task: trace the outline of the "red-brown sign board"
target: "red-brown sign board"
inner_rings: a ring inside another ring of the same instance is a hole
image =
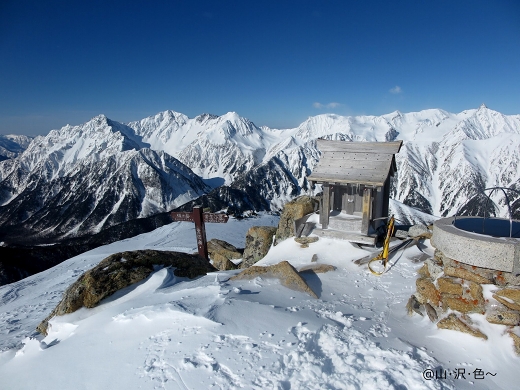
[[[207,213],[203,213],[203,219],[205,223],[227,223],[229,216],[225,214]]]
[[[173,220],[176,221],[194,222],[193,216],[191,212],[171,212],[170,214]]]
[[[206,223],[225,223],[229,220],[229,216],[225,214],[207,213],[203,213],[203,221]],[[170,214],[173,220],[175,221],[190,222],[194,222],[193,213],[187,212],[171,212]]]
[[[207,260],[209,260],[208,256],[206,235],[204,223],[226,223],[229,218],[226,214],[204,213],[203,214],[201,206],[193,207],[193,212],[171,212],[170,215],[174,221],[189,222],[194,222],[199,255]]]

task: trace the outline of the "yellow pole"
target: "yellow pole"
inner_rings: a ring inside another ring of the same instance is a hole
[[[388,261],[389,251],[389,247],[390,239],[393,233],[395,220],[393,214],[388,223],[386,236],[385,238],[382,252],[368,263],[368,268],[373,275],[380,276],[386,271]],[[370,265],[373,261],[377,261],[379,260],[383,260],[384,269],[380,272],[373,270]]]

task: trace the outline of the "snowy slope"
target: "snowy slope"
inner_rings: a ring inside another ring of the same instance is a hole
[[[287,240],[272,248],[261,264],[266,265],[288,260],[297,268],[309,264],[313,253],[318,254],[318,262],[335,265],[338,270],[324,274],[310,274],[305,277],[320,299],[282,287],[276,280],[259,278],[249,281],[229,281],[229,277],[239,271],[218,272],[192,280],[175,277],[170,269],[158,270],[147,279],[110,297],[95,309],[84,309],[52,321],[49,335],[45,338],[33,333],[35,327],[59,301],[61,293],[82,273],[110,254],[123,250],[148,248],[192,252],[196,247],[193,225],[188,223],[173,223],[150,233],[93,250],[71,259],[53,268],[13,284],[0,287],[0,388],[17,389],[85,388],[136,389],[197,389],[201,388],[238,389],[330,389],[509,389],[514,388],[519,358],[514,355],[512,344],[503,334],[505,326],[486,324],[487,341],[449,330],[439,330],[424,317],[406,315],[405,304],[415,287],[415,271],[420,265],[409,260],[421,253],[415,246],[392,258],[390,271],[380,278],[372,276],[365,268],[354,266],[351,260],[368,254],[341,240],[322,239],[304,250],[292,240]],[[207,224],[208,238],[220,238],[243,247],[245,232],[251,225],[275,225],[276,217],[264,215],[260,218],[238,221],[232,218],[226,225]],[[447,369],[447,379],[424,380],[423,371]],[[473,372],[478,369],[490,374],[475,380]],[[455,379],[454,373],[463,369],[466,377]],[[483,324],[481,315],[471,314],[473,320]]]

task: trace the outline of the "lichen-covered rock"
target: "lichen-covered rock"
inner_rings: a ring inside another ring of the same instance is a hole
[[[463,313],[484,313],[485,311],[484,302],[476,299],[468,299],[468,298],[456,295],[443,294],[441,295],[442,301],[442,306],[443,310],[451,309]]]
[[[417,291],[421,296],[425,298],[426,302],[433,304],[435,306],[439,306],[441,296],[439,291],[437,290],[435,286],[429,279],[425,278],[420,278],[416,280],[416,285]]]
[[[492,283],[494,271],[484,268],[473,266],[459,262],[450,258],[446,256],[439,250],[435,250],[435,255],[434,255],[437,260],[441,261],[444,267],[450,267],[458,269],[463,269],[472,273],[482,277],[483,279],[476,280],[465,278],[465,279],[474,281],[478,283],[482,283],[484,284],[488,283]],[[472,277],[472,275],[469,276]]]
[[[470,326],[464,322],[456,315],[456,314],[452,313],[437,323],[437,327],[441,329],[448,329],[463,332],[482,339],[487,340],[487,336],[479,330]]]
[[[318,199],[308,196],[301,196],[285,204],[279,221],[276,237],[275,245],[284,240],[295,235],[294,228],[294,221],[314,211],[318,204]]]
[[[515,326],[520,325],[520,312],[513,311],[507,310],[497,310],[491,312],[486,315],[486,320],[491,323],[504,325],[511,326]]]
[[[510,309],[520,311],[520,289],[515,289],[508,288],[497,291],[493,296],[494,300],[495,299]]]
[[[154,265],[170,266],[175,267],[174,273],[176,276],[194,278],[216,270],[206,260],[194,255],[177,252],[146,250],[123,252],[112,255],[104,259],[95,267],[81,275],[65,292],[63,298],[47,318],[38,325],[37,330],[43,334],[47,334],[48,321],[53,317],[71,313],[82,307],[90,308],[94,307],[103,299],[121,289],[144,279],[154,271]]]
[[[212,239],[207,243],[208,253],[212,259],[215,252],[229,259],[239,259],[243,257],[242,251],[231,244],[223,240],[216,239]]]
[[[498,271],[494,271],[492,277],[495,284],[499,286],[520,286],[520,275],[516,275],[513,273]]]
[[[444,266],[444,273],[445,275],[472,281],[476,283],[483,284],[488,284],[492,283],[492,279],[487,278],[476,273],[468,270],[462,267]]]
[[[267,266],[252,266],[229,279],[234,280],[253,279],[259,276],[278,278],[285,287],[298,291],[306,292],[314,298],[318,298],[316,294],[312,290],[305,281],[289,262],[283,261],[275,265]]]
[[[244,250],[243,260],[239,268],[247,268],[259,261],[267,254],[272,244],[274,235],[275,235],[277,230],[275,227],[267,226],[253,226],[248,231],[246,235],[246,246]]]
[[[221,271],[233,270],[237,268],[237,266],[226,257],[218,253],[214,253],[212,256],[212,262],[214,267]]]
[[[450,278],[443,277],[438,279],[437,280],[438,288],[441,293],[443,293],[455,295],[462,295],[463,291],[463,288],[461,284],[457,283],[456,283]]]

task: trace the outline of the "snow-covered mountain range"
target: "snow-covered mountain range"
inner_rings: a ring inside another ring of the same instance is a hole
[[[56,237],[97,232],[107,227],[136,218],[147,216],[174,208],[209,191],[209,187],[187,167],[171,156],[161,151],[154,151],[135,134],[131,128],[113,121],[101,115],[80,126],[66,126],[59,130],[54,130],[44,137],[38,137],[16,158],[4,161],[0,165],[0,224],[3,229]]]
[[[343,116],[328,114],[311,117],[294,129],[272,129],[259,126],[233,112],[220,116],[205,114],[192,118],[170,110],[126,125],[99,115],[81,126],[66,126],[34,140],[22,154],[0,163],[0,224],[6,229],[56,236],[89,234],[129,219],[144,217],[175,208],[200,196],[198,202],[216,209],[224,209],[239,214],[247,210],[279,211],[284,203],[300,193],[318,191],[310,188],[306,178],[321,157],[315,143],[318,138],[359,142],[404,140],[403,148],[397,157],[398,174],[393,183],[392,196],[395,200],[437,216],[452,215],[477,193],[487,187],[498,186],[510,187],[520,190],[520,115],[504,115],[483,106],[455,114],[436,109],[404,114],[398,111],[380,116]],[[510,193],[514,209],[520,210],[520,198],[514,193]],[[502,214],[506,211],[504,198],[498,195],[494,200],[498,203]],[[477,203],[470,212],[480,207]]]
[[[32,141],[33,137],[22,135],[0,135],[0,161],[1,161],[15,157],[26,149],[30,143]]]

